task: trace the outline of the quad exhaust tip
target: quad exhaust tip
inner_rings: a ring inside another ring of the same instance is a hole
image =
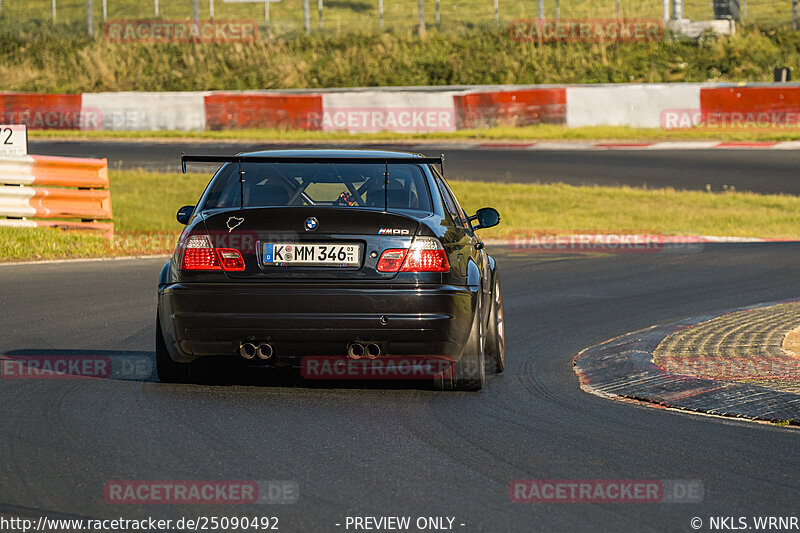
[[[359,343],[351,343],[348,348],[348,356],[349,358],[358,360],[365,355],[365,350],[363,345]]]
[[[366,344],[366,356],[370,359],[375,359],[381,355],[381,350],[379,345],[374,343]]]
[[[267,360],[272,357],[273,353],[273,349],[271,345],[267,343],[264,343],[259,345],[256,351],[256,355],[263,360]]]
[[[347,354],[349,358],[357,360],[363,357],[371,359],[375,359],[381,355],[381,349],[379,345],[375,343],[362,344],[360,343],[352,343],[348,346],[348,350]]]
[[[253,343],[246,342],[248,343],[241,343],[239,351],[241,356],[245,359],[250,360],[254,358],[258,349]]]
[[[256,344],[249,342],[242,342],[240,346],[239,352],[242,357],[247,360],[251,360],[256,356],[262,360],[267,360],[271,358],[273,354],[273,349],[271,345],[267,343]]]

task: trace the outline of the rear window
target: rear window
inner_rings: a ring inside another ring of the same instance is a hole
[[[241,204],[247,207],[286,206],[329,206],[347,208],[383,208],[387,201],[387,208],[431,212],[431,203],[426,180],[419,165],[409,164],[389,164],[389,187],[384,193],[384,176],[385,166],[381,164],[344,163],[246,163],[242,165],[245,181],[241,189],[238,177],[238,165],[229,162],[219,170],[210,188],[203,205],[204,209],[237,207]]]

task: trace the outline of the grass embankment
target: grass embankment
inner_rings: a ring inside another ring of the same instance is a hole
[[[800,57],[800,33],[780,30],[764,32],[751,28],[728,38],[689,41],[666,38],[661,42],[597,43],[525,43],[512,40],[505,26],[493,28],[446,32],[430,31],[425,39],[411,32],[313,34],[246,44],[180,43],[108,43],[101,37],[6,35],[0,39],[0,90],[55,92],[231,90],[256,89],[479,84],[531,84],[730,81],[771,81],[773,67],[798,64]]]
[[[470,212],[487,205],[495,206],[504,218],[500,226],[480,233],[485,238],[506,238],[525,232],[569,232],[683,234],[800,239],[800,198],[786,195],[762,195],[736,192],[713,193],[621,188],[484,183],[452,180],[451,184],[465,209]],[[0,227],[0,261],[36,259],[170,253],[180,228],[174,215],[178,207],[196,202],[208,180],[205,174],[167,174],[136,171],[117,172],[111,171],[111,184],[116,231],[115,239],[109,242],[101,237],[44,228],[34,229],[14,229]]]
[[[16,31],[35,28],[41,31],[82,33],[86,31],[86,2],[56,2],[57,24],[51,25],[51,0],[27,0],[23,2],[6,2],[0,14],[0,28]],[[261,33],[277,35],[303,32],[303,0],[282,0],[270,4],[270,29],[265,28],[263,5],[218,0],[213,3],[216,20],[249,20],[262,21]],[[324,0],[323,5],[323,29],[319,29],[317,3],[311,5],[311,31],[318,32],[380,31],[379,4],[365,0]],[[661,2],[634,0],[570,0],[559,5],[561,19],[660,19],[662,15]],[[469,27],[496,23],[493,3],[485,0],[441,0],[441,2],[425,2],[423,6],[424,17],[430,29]],[[791,4],[787,1],[781,3],[771,0],[747,0],[742,22],[787,25],[791,23]],[[396,29],[414,27],[418,19],[418,2],[414,0],[395,0],[383,3],[385,28]],[[154,2],[138,0],[114,0],[106,5],[109,20],[155,18]],[[502,23],[515,19],[538,17],[538,3],[520,2],[499,2],[499,16]],[[159,3],[159,17],[165,20],[185,20],[192,17],[192,3],[187,1]],[[708,20],[712,15],[710,2],[686,2],[683,7],[685,16],[693,20]],[[95,30],[100,32],[104,2],[93,2]],[[198,2],[200,20],[210,19],[209,3]],[[545,17],[555,17],[555,3],[548,0],[545,4]],[[438,7],[441,19],[440,24],[433,24]]]
[[[411,133],[382,132],[370,133],[327,132],[321,131],[258,129],[186,132],[182,131],[88,131],[66,130],[32,130],[28,132],[30,138],[47,139],[134,140],[138,141],[159,140],[171,140],[246,141],[272,143],[310,143],[327,142],[340,143],[429,140],[452,141],[623,141],[638,142],[667,141],[725,141],[762,142],[800,140],[800,129],[734,129],[725,130],[706,128],[671,130],[608,126],[568,128],[564,125],[541,124],[527,127],[497,127],[449,132]]]

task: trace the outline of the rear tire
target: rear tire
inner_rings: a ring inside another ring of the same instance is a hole
[[[469,338],[466,343],[460,360],[449,369],[441,374],[436,376],[434,380],[434,386],[440,390],[478,391],[482,389],[485,383],[485,358],[484,354],[485,336],[480,310],[476,310],[475,316]]]
[[[495,280],[492,295],[492,300],[487,333],[485,357],[486,367],[486,372],[489,373],[499,374],[503,372],[506,366],[505,334],[504,311],[503,301],[499,277],[495,273]]]
[[[168,352],[162,331],[159,318],[157,316],[156,331],[155,353],[157,377],[161,383],[186,383],[190,377],[190,363],[180,363],[173,361]]]

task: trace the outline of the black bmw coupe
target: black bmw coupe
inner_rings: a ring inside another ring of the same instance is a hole
[[[401,152],[369,150],[274,150],[226,156],[182,155],[182,165],[193,162],[221,164],[195,206],[181,207],[176,218],[185,225],[171,259],[162,269],[159,280],[156,343],[157,370],[160,381],[175,382],[190,380],[192,363],[201,357],[226,356],[251,364],[302,367],[305,361],[321,357],[347,363],[426,365],[435,388],[450,390],[480,390],[484,385],[486,373],[501,373],[505,366],[503,299],[496,264],[475,232],[498,224],[501,216],[489,206],[468,217],[443,177],[442,159]]]

